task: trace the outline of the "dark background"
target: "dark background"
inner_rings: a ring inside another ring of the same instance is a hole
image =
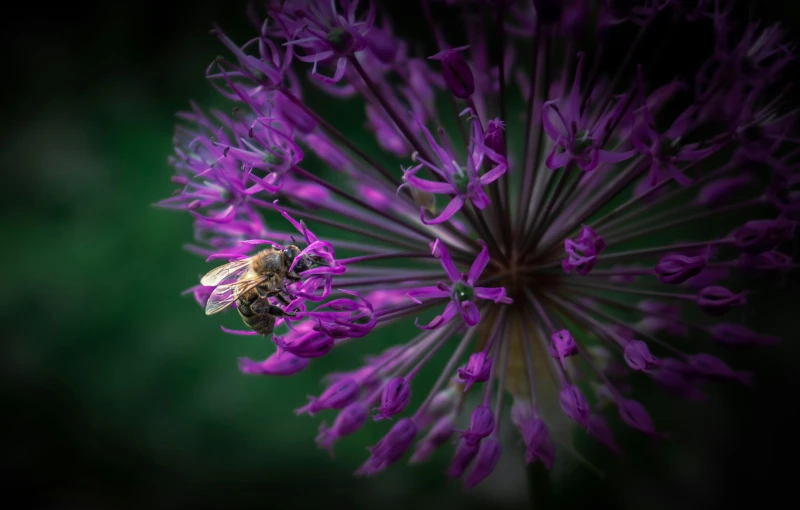
[[[276,506],[386,508],[521,508],[527,505],[522,457],[511,447],[495,475],[470,494],[443,476],[450,452],[440,452],[432,463],[421,467],[396,466],[374,479],[354,479],[351,474],[383,431],[374,427],[339,443],[335,460],[315,448],[313,439],[319,420],[293,415],[326,372],[355,366],[352,352],[337,353],[292,379],[242,377],[235,368],[237,356],[265,357],[271,350],[251,338],[222,335],[218,320],[206,318],[191,297],[179,295],[209,266],[180,247],[191,238],[191,217],[149,206],[172,192],[166,157],[170,153],[175,111],[186,108],[188,99],[228,109],[202,77],[207,63],[225,50],[208,31],[216,21],[239,42],[252,36],[242,3],[203,0],[167,2],[142,1],[102,4],[23,4],[4,14],[4,83],[2,127],[2,261],[0,389],[5,417],[0,420],[0,465],[4,499],[15,508],[267,508]],[[796,481],[798,349],[795,317],[799,310],[796,276],[788,286],[754,300],[751,325],[785,337],[781,346],[726,356],[733,366],[758,372],[757,387],[720,386],[712,391],[712,401],[700,404],[680,402],[653,392],[645,399],[655,420],[674,439],[654,443],[632,434],[620,438],[628,454],[616,459],[580,436],[576,440],[582,452],[605,473],[604,479],[568,458],[559,460],[551,502],[561,508],[716,508],[773,504],[793,494]],[[770,2],[768,15],[797,30],[800,15],[795,2]],[[395,3],[397,31],[413,36],[425,33],[418,16]]]

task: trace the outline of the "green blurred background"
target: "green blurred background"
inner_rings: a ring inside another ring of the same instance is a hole
[[[374,479],[354,479],[351,474],[387,427],[372,426],[338,444],[334,460],[312,442],[320,419],[293,415],[308,394],[318,393],[324,373],[354,367],[371,346],[336,352],[291,379],[243,377],[236,368],[237,356],[263,358],[272,348],[250,337],[230,337],[219,330],[220,319],[206,317],[190,296],[180,296],[210,266],[181,248],[191,237],[190,215],[156,209],[149,205],[173,192],[165,157],[170,153],[175,111],[186,108],[188,100],[229,109],[202,77],[205,67],[224,48],[207,32],[216,21],[238,42],[252,36],[242,3],[201,1],[143,2],[21,7],[30,11],[5,17],[6,54],[3,128],[4,182],[2,189],[3,273],[0,388],[3,404],[1,464],[5,498],[21,497],[19,508],[273,508],[283,506],[377,508],[524,508],[528,505],[523,460],[511,447],[494,476],[470,494],[443,476],[450,452],[440,452],[432,463],[419,467],[396,466]],[[730,508],[752,499],[765,506],[790,493],[795,463],[798,354],[795,316],[800,308],[796,277],[787,286],[756,299],[748,323],[786,339],[778,348],[735,353],[727,357],[735,367],[756,370],[759,383],[753,390],[729,385],[715,389],[708,404],[684,403],[653,392],[643,395],[658,425],[672,434],[672,440],[653,443],[630,434],[620,438],[629,454],[615,459],[584,437],[575,437],[580,448],[606,475],[602,479],[576,462],[561,461],[551,503],[558,508]],[[793,2],[776,3],[774,14],[796,27],[799,13]],[[406,13],[407,33],[419,30],[417,18]],[[235,316],[223,320],[235,327]],[[397,330],[399,340],[409,331]]]

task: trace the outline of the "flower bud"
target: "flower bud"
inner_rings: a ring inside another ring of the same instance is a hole
[[[431,400],[426,409],[426,414],[433,418],[440,418],[454,411],[458,400],[456,387],[451,383],[447,388],[437,393]]]
[[[561,330],[551,335],[552,343],[549,348],[549,352],[552,357],[561,361],[562,366],[565,366],[564,362],[564,358],[574,355],[578,353],[577,345],[571,333],[567,330]]]
[[[302,358],[316,358],[321,357],[328,353],[333,347],[334,341],[332,337],[322,332],[312,330],[299,336],[296,336],[287,340],[283,336],[273,335],[273,341],[281,350]]]
[[[500,442],[493,437],[490,437],[481,442],[481,443],[474,466],[465,483],[466,488],[472,488],[489,476],[493,471],[500,459],[502,452],[502,448]]]
[[[403,377],[396,377],[390,381],[383,389],[381,406],[378,409],[379,412],[372,418],[376,421],[387,419],[403,410],[408,403],[410,396],[410,383]]]
[[[783,242],[791,239],[795,229],[795,223],[779,218],[774,220],[753,220],[746,223],[734,232],[734,241],[737,247],[746,253],[754,254],[771,250],[775,248]]]
[[[471,444],[463,439],[459,441],[459,442],[454,455],[447,472],[447,476],[453,478],[460,478],[466,470],[469,465],[478,453],[479,448],[479,444]]]
[[[708,330],[716,342],[726,346],[735,347],[770,345],[777,343],[781,340],[779,337],[757,333],[741,325],[732,323],[723,323],[713,326]]]
[[[723,178],[713,181],[702,188],[697,197],[696,202],[705,207],[714,207],[724,203],[733,195],[740,190],[745,188],[751,181],[751,177],[748,173],[740,176]]]
[[[656,430],[651,418],[647,412],[641,404],[633,400],[621,399],[618,403],[618,408],[620,416],[624,422],[630,426],[648,434],[655,434]]]
[[[469,428],[462,436],[466,442],[472,445],[476,444],[482,439],[488,436],[494,430],[495,420],[493,413],[490,407],[485,405],[479,405],[472,413],[470,419],[470,424]]]
[[[730,277],[731,271],[729,267],[719,267],[707,266],[702,272],[686,281],[686,286],[692,289],[697,290],[701,289],[705,287],[717,284],[717,283]]]
[[[504,124],[502,120],[498,119],[494,119],[489,121],[485,132],[483,141],[486,147],[490,149],[499,155],[505,156],[506,152],[506,146],[503,138]]]
[[[589,435],[607,447],[614,453],[618,454],[622,452],[617,444],[605,420],[600,416],[595,414],[590,416],[587,431]]]
[[[566,415],[577,422],[584,427],[588,426],[589,410],[589,405],[583,393],[575,385],[566,385],[560,392],[560,402],[561,408]]]
[[[418,464],[423,462],[429,458],[438,448],[450,440],[455,430],[453,422],[450,416],[445,416],[436,422],[426,436],[418,443],[412,456],[408,463],[413,464]]]
[[[715,316],[721,316],[728,312],[732,307],[742,305],[746,303],[746,298],[745,293],[736,294],[724,287],[718,286],[710,286],[703,289],[697,294],[697,302],[701,309],[710,315]]]
[[[519,430],[522,435],[526,448],[526,462],[532,463],[540,459],[548,469],[552,469],[555,455],[555,450],[546,425],[543,421],[535,416],[532,409],[529,404],[525,403],[515,402],[512,408],[512,420]]]
[[[381,471],[401,458],[412,444],[417,434],[417,427],[413,420],[409,418],[403,418],[396,423],[390,430],[376,445],[369,449],[371,453],[370,458],[356,471],[355,475],[362,475],[371,476]]]
[[[690,367],[698,374],[710,378],[726,380],[735,380],[747,385],[752,384],[752,374],[745,372],[735,371],[718,358],[709,354],[703,353],[689,356],[688,361]]]
[[[754,274],[760,274],[773,271],[784,270],[790,268],[792,261],[791,257],[780,252],[772,250],[756,254],[750,254],[744,253],[739,256],[738,261],[738,266],[744,270]]]
[[[339,438],[352,434],[361,428],[366,421],[369,412],[363,403],[356,402],[346,407],[340,411],[332,427],[328,428],[324,421],[320,426],[319,432],[315,440],[319,448],[325,448],[333,456],[333,444]]]
[[[317,412],[324,409],[342,409],[357,400],[360,394],[361,388],[359,384],[352,378],[345,378],[336,382],[327,388],[319,398],[309,396],[310,402],[305,406],[296,410],[296,414],[308,413],[311,417]]]
[[[656,383],[668,392],[676,396],[690,400],[700,401],[707,398],[705,394],[695,387],[687,377],[687,372],[691,372],[691,368],[678,360],[670,359],[666,359],[658,369],[651,373]]]
[[[294,375],[307,367],[310,361],[309,359],[296,356],[288,352],[276,352],[265,360],[261,362],[256,362],[246,358],[239,358],[239,370],[244,374],[284,376]]]
[[[463,99],[469,98],[474,93],[475,89],[474,77],[471,69],[469,65],[462,55],[461,51],[467,49],[467,46],[452,49],[448,49],[429,57],[429,59],[440,60],[442,65],[442,76],[447,87],[454,96]]]
[[[568,258],[562,261],[562,267],[568,274],[574,268],[578,274],[584,275],[589,273],[596,263],[598,255],[603,251],[606,246],[604,239],[595,232],[590,227],[583,225],[575,241],[571,239],[566,239],[564,245]]]
[[[463,391],[467,391],[474,382],[484,382],[488,380],[491,374],[492,360],[485,352],[478,352],[471,355],[465,368],[457,368],[458,376],[465,383]]]
[[[624,358],[629,367],[634,370],[641,371],[647,371],[660,364],[658,359],[651,354],[647,345],[644,341],[639,340],[635,340],[627,343],[624,349]]]
[[[655,272],[659,281],[666,284],[680,284],[692,277],[700,273],[704,268],[706,264],[706,258],[702,256],[691,257],[677,254],[673,254],[663,257],[655,267]]]

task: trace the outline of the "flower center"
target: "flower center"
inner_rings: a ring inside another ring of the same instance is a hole
[[[268,152],[266,152],[263,158],[263,162],[269,165],[275,166],[281,164],[283,160],[282,156],[277,156],[281,149],[278,145],[271,145]]]
[[[453,181],[456,187],[460,194],[465,195],[467,194],[469,185],[469,178],[467,174],[463,172],[457,173],[453,176]]]
[[[350,54],[355,46],[355,39],[350,32],[346,31],[343,27],[335,27],[328,32],[327,37],[333,51],[341,55]]]
[[[571,150],[572,154],[577,155],[582,155],[589,151],[594,144],[593,140],[589,136],[589,132],[588,130],[583,133],[583,135],[574,139],[571,145]]]
[[[452,293],[453,297],[457,302],[462,303],[466,301],[474,301],[474,294],[475,296],[474,288],[470,286],[465,282],[459,281],[454,284],[452,288]]]

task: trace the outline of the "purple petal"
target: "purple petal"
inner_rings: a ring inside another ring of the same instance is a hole
[[[481,251],[473,263],[467,275],[467,285],[473,286],[483,272],[490,260],[488,249],[486,243],[480,239],[480,243],[482,247]]]
[[[431,244],[432,255],[439,259],[441,264],[448,276],[451,282],[461,281],[462,276],[456,267],[447,249],[446,245],[438,239]]]
[[[448,204],[439,216],[429,220],[425,220],[425,209],[424,207],[420,209],[420,217],[423,224],[427,225],[440,224],[449,219],[459,211],[464,204],[464,199],[460,196],[455,196]]]

